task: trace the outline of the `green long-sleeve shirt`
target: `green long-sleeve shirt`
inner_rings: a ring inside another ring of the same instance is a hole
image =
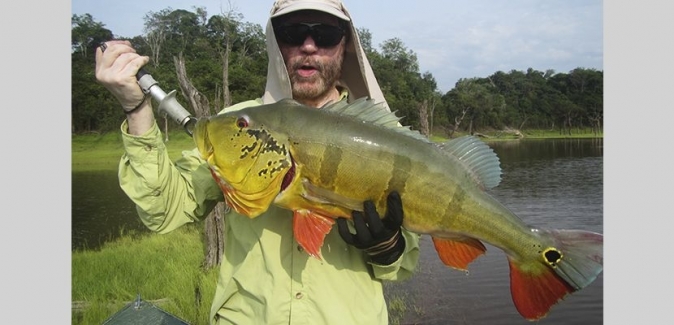
[[[292,212],[272,206],[268,211],[253,219],[231,212],[225,216],[225,251],[210,315],[212,324],[388,324],[388,315],[381,280],[400,280],[408,278],[415,269],[419,254],[418,235],[402,230],[406,245],[404,254],[393,264],[385,266],[370,263],[364,253],[342,241],[335,226],[326,237],[321,250],[322,260],[310,256],[302,250],[293,235]],[[183,152],[182,157],[174,162],[169,159],[160,131],[156,124],[142,136],[133,136],[127,133],[126,120],[121,127],[125,152],[119,164],[119,178],[122,189],[136,204],[140,218],[149,229],[161,233],[167,233],[186,223],[198,221],[209,212],[218,201],[223,201],[223,195],[213,179],[207,166],[195,149]],[[260,100],[252,100],[227,108],[231,110],[261,104]]]

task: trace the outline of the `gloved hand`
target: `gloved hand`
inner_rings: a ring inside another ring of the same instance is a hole
[[[403,220],[403,215],[402,202],[398,192],[394,191],[387,196],[387,209],[384,218],[380,219],[373,202],[369,200],[364,202],[364,212],[352,211],[352,217],[357,234],[352,234],[349,230],[345,218],[337,218],[338,229],[341,237],[347,243],[365,251],[370,257],[372,262],[381,265],[389,265],[397,260],[402,254],[405,248],[405,242],[400,232]]]
[[[96,49],[96,59],[95,74],[97,81],[110,91],[122,106],[125,112],[129,113],[141,107],[146,102],[149,97],[142,91],[136,79],[136,75],[140,68],[149,62],[149,57],[138,55],[129,41],[114,40],[103,43],[104,50],[100,47]]]

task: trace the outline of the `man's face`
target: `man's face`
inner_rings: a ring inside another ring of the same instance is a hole
[[[331,46],[319,46],[311,36],[307,36],[301,45],[286,44],[277,34],[277,40],[288,71],[292,87],[293,97],[297,100],[320,98],[335,86],[340,77],[345,45],[345,37],[341,38],[338,44]],[[283,16],[279,25],[290,25],[300,23],[320,23],[338,27],[339,19],[331,15],[317,11],[299,11]]]

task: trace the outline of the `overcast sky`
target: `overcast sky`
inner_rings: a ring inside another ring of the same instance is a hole
[[[603,23],[602,0],[554,0],[550,1],[530,0],[474,0],[468,1],[446,0],[417,0],[414,7],[393,5],[391,0],[347,1],[345,3],[357,27],[369,29],[373,37],[373,45],[377,50],[383,41],[396,37],[400,38],[406,46],[417,54],[421,72],[430,71],[438,82],[438,87],[443,93],[451,89],[460,78],[485,77],[497,71],[525,70],[530,67],[542,71],[549,69],[566,73],[578,67],[603,70]],[[209,16],[228,10],[230,4],[244,16],[244,20],[265,26],[273,1],[215,0],[176,0],[154,1],[122,0],[111,1],[99,0],[72,0],[72,13],[80,15],[90,13],[96,21],[101,22],[117,36],[131,37],[143,34],[143,16],[150,11],[156,12],[168,8],[194,11],[194,5],[205,6]]]

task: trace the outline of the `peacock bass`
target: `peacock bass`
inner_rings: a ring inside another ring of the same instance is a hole
[[[317,109],[286,99],[272,104],[256,106],[201,119],[197,122],[193,136],[202,158],[206,160],[230,207],[239,213],[253,218],[265,212],[272,203],[293,211],[293,229],[295,238],[308,253],[318,258],[323,241],[338,217],[351,218],[351,210],[362,210],[364,200],[373,200],[379,212],[385,210],[387,193],[397,190],[401,196],[405,215],[403,225],[408,231],[431,236],[437,253],[444,264],[457,269],[466,270],[470,262],[486,252],[483,241],[503,250],[509,260],[512,298],[517,309],[524,318],[534,320],[544,317],[552,306],[568,294],[581,289],[592,283],[603,269],[603,235],[587,231],[532,228],[485,191],[499,185],[501,178],[500,162],[493,150],[479,139],[468,135],[436,145],[418,132],[399,125],[399,118],[371,100],[362,98],[350,104],[342,101]]]

